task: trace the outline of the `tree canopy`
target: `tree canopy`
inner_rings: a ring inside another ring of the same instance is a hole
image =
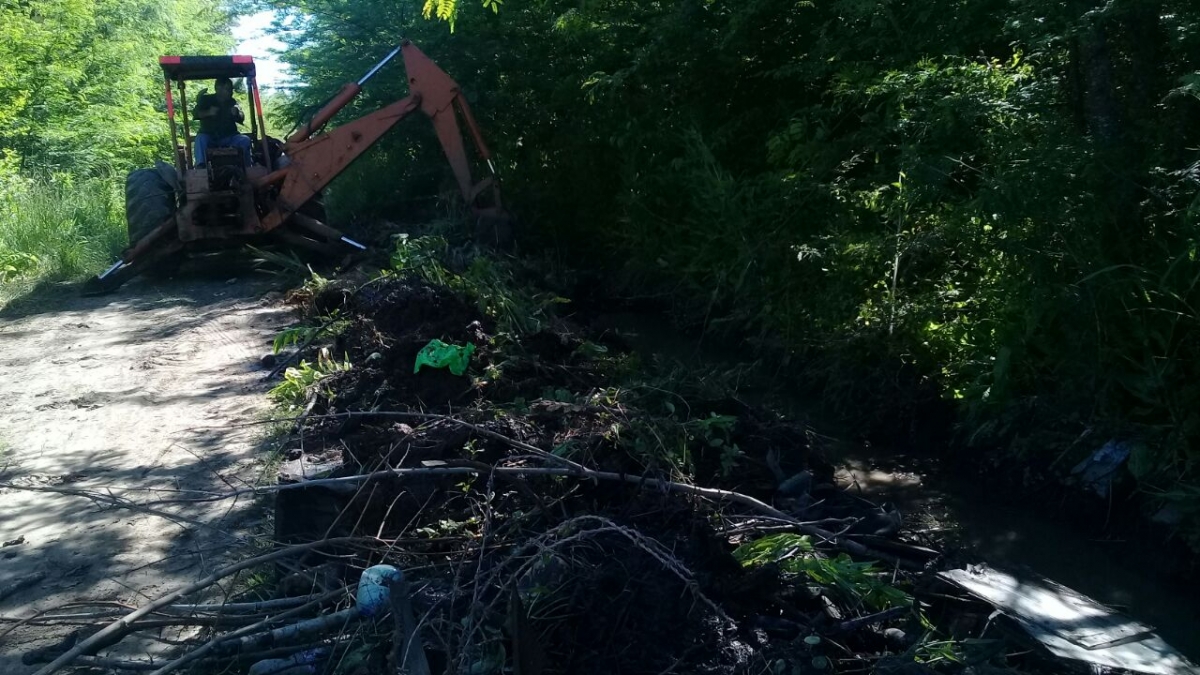
[[[680,318],[755,339],[774,358],[801,364],[804,381],[829,401],[881,428],[900,429],[935,399],[957,406],[963,440],[1044,468],[1064,452],[1086,452],[1080,436],[1109,434],[1140,439],[1136,470],[1143,489],[1157,496],[1184,494],[1198,484],[1200,422],[1197,228],[1200,122],[1200,5],[1180,0],[886,0],[685,0],[665,2],[535,0],[494,6],[437,1],[425,7],[382,0],[307,0],[279,8],[295,32],[286,58],[305,85],[294,102],[295,113],[326,98],[341,82],[354,79],[402,36],[412,38],[465,87],[501,160],[503,175],[533,234],[526,241],[579,254],[565,257],[638,291],[671,297]],[[367,158],[339,189],[361,210],[392,216],[439,181],[437,146],[412,124]],[[395,70],[371,83],[361,105],[370,107],[404,94],[404,78]],[[422,18],[425,9],[455,26]]]
[[[229,12],[220,0],[11,0],[0,4],[0,156],[11,166],[29,170],[92,173],[147,164],[165,152],[168,131],[164,117],[165,105],[158,56],[170,53],[226,53],[232,45]]]

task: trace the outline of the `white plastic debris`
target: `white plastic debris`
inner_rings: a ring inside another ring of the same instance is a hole
[[[1082,461],[1072,469],[1072,475],[1077,475],[1086,487],[1102,498],[1108,498],[1112,482],[1121,466],[1129,459],[1131,452],[1130,444],[1111,440],[1090,456]]]
[[[993,569],[985,565],[972,565],[966,569],[940,572],[938,576],[955,584],[992,605],[1011,618],[1052,653],[1063,658],[1154,675],[1200,675],[1200,669],[1156,635],[1151,627],[1128,618],[1069,588],[1035,575],[1018,576]]]

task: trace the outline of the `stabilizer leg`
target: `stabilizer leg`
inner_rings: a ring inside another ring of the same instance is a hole
[[[294,213],[286,224],[274,232],[280,241],[295,248],[302,248],[312,251],[325,260],[333,262],[340,268],[345,269],[353,265],[367,247],[351,239],[338,230],[304,214]]]
[[[353,252],[366,251],[366,246],[351,239],[335,228],[329,226],[314,218],[297,212],[292,215],[292,223],[300,229],[305,230],[306,234],[320,238],[329,244],[335,252],[349,250]]]
[[[133,246],[122,253],[122,257],[103,273],[85,282],[81,293],[88,296],[103,295],[112,292],[156,262],[183,249],[184,244],[175,236],[176,226],[175,217],[171,216]]]

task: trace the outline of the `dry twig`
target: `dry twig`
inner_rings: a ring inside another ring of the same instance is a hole
[[[266,633],[254,634],[272,623],[276,623],[283,619],[298,615],[348,591],[342,588],[317,596],[313,601],[245,627],[217,637],[193,651],[187,653],[155,670],[151,675],[165,675],[199,659],[214,651],[219,650],[230,641],[250,635],[252,640],[238,640],[237,648],[230,651],[246,651],[267,646],[274,643],[280,632],[294,627],[288,626]],[[336,623],[345,623],[345,617],[341,615]],[[327,619],[330,617],[321,617],[315,621]]]
[[[380,542],[376,539],[364,537],[340,537],[290,546],[222,568],[210,575],[182,589],[170,593],[138,609],[110,624],[79,644],[38,671],[33,675],[52,675],[71,663],[78,657],[111,642],[129,631],[136,620],[148,615],[192,593],[205,589],[223,579],[242,570],[319,547],[366,541]]]

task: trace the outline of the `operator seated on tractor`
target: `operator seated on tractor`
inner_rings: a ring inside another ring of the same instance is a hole
[[[195,151],[194,155],[196,168],[204,168],[206,161],[207,149],[211,147],[235,147],[241,149],[244,166],[251,166],[252,140],[238,131],[237,124],[244,122],[244,115],[233,96],[233,82],[228,78],[218,78],[214,83],[216,94],[202,94],[198,99],[194,112],[194,117],[201,121],[201,131],[195,136]]]

